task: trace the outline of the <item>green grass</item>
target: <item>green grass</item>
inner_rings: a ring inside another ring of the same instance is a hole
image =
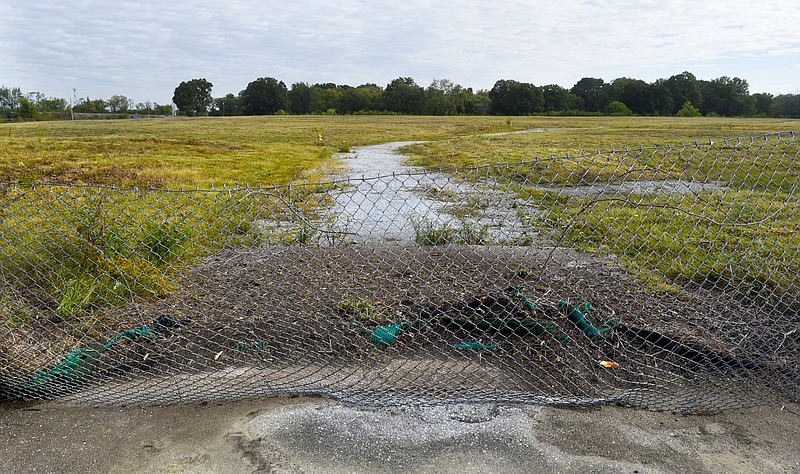
[[[400,140],[422,139],[427,140],[507,130],[505,118],[489,117],[318,116],[267,116],[263,117],[245,117],[12,123],[0,125],[0,179],[28,182],[55,181],[60,183],[111,184],[119,186],[208,186],[212,183],[249,183],[261,185],[282,185],[292,181],[314,181],[325,178],[337,167],[331,158],[334,153],[348,151],[354,146]],[[522,120],[515,128],[526,126]],[[318,139],[319,133],[324,138],[321,144]]]
[[[728,289],[750,297],[779,297],[800,287],[800,259],[797,252],[800,247],[800,201],[795,197],[779,194],[729,190],[690,196],[649,195],[625,201],[574,199],[550,207],[552,229],[565,238],[563,243],[585,251],[616,254],[629,270],[641,276],[651,288],[669,288],[675,284],[680,286],[691,282]]]
[[[656,289],[689,282],[710,282],[779,294],[799,288],[800,207],[797,197],[797,154],[780,155],[780,146],[748,153],[748,144],[718,142],[723,137],[747,136],[800,128],[800,122],[762,119],[663,118],[471,117],[338,116],[217,118],[19,123],[0,125],[0,179],[29,183],[42,181],[122,186],[207,187],[212,183],[246,182],[266,186],[327,179],[339,166],[332,156],[353,146],[404,140],[431,140],[406,148],[415,164],[433,168],[524,161],[522,165],[492,168],[490,175],[544,212],[531,217],[531,225],[548,229],[565,244],[590,252],[612,252]],[[98,310],[140,297],[164,297],[175,287],[175,275],[183,266],[221,248],[265,243],[308,244],[319,238],[312,224],[316,209],[329,203],[328,186],[294,187],[292,192],[127,192],[95,188],[34,188],[23,186],[0,191],[0,277],[16,286],[0,303],[6,327],[25,325],[35,311],[50,310],[63,318],[90,322]],[[625,202],[570,196],[540,188],[647,179],[713,180],[726,182],[728,189],[684,196],[645,195]],[[415,225],[417,244],[486,243],[488,234],[481,226],[458,228],[421,221]],[[700,142],[717,141],[706,153],[689,153],[691,148],[650,148],[661,145]],[[525,130],[532,128],[558,129],[550,132],[486,136],[480,134]],[[453,215],[464,220],[472,202],[451,208]],[[284,223],[273,230],[253,223],[263,219]]]
[[[430,168],[479,166],[493,163],[526,161],[554,157],[591,155],[612,150],[700,142],[729,137],[760,135],[765,133],[800,129],[800,121],[788,121],[784,119],[683,118],[645,117],[518,117],[513,119],[513,131],[536,128],[555,129],[546,133],[529,133],[498,136],[477,136],[459,137],[406,147],[403,151],[410,154],[412,163]]]

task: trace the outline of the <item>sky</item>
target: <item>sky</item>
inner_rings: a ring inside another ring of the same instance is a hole
[[[41,92],[49,97],[70,98],[75,87],[78,97],[95,99],[123,95],[136,102],[170,103],[175,87],[181,82],[202,77],[213,83],[213,97],[236,94],[259,77],[275,77],[290,86],[297,82],[357,85],[371,82],[384,87],[397,77],[412,77],[420,86],[428,86],[434,78],[447,79],[474,90],[490,89],[499,78],[542,85],[557,84],[569,89],[583,77],[596,77],[609,81],[623,76],[652,82],[687,70],[703,81],[725,76],[747,79],[751,93],[800,93],[800,10],[796,0],[753,1],[749,0],[565,0],[539,1],[505,0],[496,3],[484,0],[335,0],[139,0],[0,0],[0,85]]]

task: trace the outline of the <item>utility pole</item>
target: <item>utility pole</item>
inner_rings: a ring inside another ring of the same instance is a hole
[[[77,102],[76,93],[76,88],[74,87],[72,88],[73,92],[73,97],[71,103],[71,118],[74,122],[74,106],[75,106]]]

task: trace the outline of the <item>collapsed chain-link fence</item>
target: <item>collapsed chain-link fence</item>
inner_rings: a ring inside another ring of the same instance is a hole
[[[14,399],[56,398],[97,403],[158,403],[262,397],[283,394],[317,394],[370,405],[491,401],[573,405],[613,403],[695,413],[800,399],[800,239],[799,142],[795,132],[687,145],[629,149],[470,168],[391,175],[285,187],[176,190],[0,183],[0,395]]]

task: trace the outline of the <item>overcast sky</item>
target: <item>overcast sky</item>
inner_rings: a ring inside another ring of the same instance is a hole
[[[0,84],[68,99],[75,87],[79,97],[108,98],[119,93],[139,102],[170,103],[175,88],[181,81],[203,77],[213,83],[214,97],[241,91],[252,80],[270,75],[290,85],[296,82],[331,82],[355,86],[369,82],[384,86],[395,78],[409,76],[425,87],[435,78],[445,78],[474,89],[490,89],[497,79],[513,79],[538,85],[557,84],[570,89],[581,77],[600,77],[607,81],[622,76],[651,81],[688,71],[707,81],[724,75],[748,80],[751,92],[800,93],[800,7],[796,0],[698,0],[616,0],[489,1],[485,0],[336,0],[263,0],[0,0]]]

